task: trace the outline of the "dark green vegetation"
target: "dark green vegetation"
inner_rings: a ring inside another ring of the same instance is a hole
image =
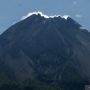
[[[73,82],[75,83],[71,82],[59,82],[59,85],[55,85],[55,82],[54,84],[46,83],[38,81],[34,80],[36,81],[33,80],[32,82],[31,80],[19,82],[15,81],[10,80],[12,81],[9,81],[6,85],[6,82],[1,85],[0,86],[0,90],[84,90],[84,86],[87,84],[90,84],[86,82],[81,82],[83,83],[79,82]],[[2,83],[1,81],[0,84]]]
[[[68,17],[67,21],[63,18],[59,17],[51,18],[47,19],[38,15],[33,15],[28,18],[14,25],[7,30],[1,35],[0,36],[0,90],[28,90],[83,90],[85,84],[89,84],[90,78],[90,34],[87,30],[79,28],[82,26],[70,18]]]
[[[46,84],[47,83],[43,83],[38,81],[39,82],[35,81],[29,81],[19,82],[15,82],[11,81],[10,83],[1,85],[0,88],[0,90],[62,90],[60,87]]]

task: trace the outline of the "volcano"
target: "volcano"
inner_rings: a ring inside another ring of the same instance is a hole
[[[74,20],[72,18],[68,17],[55,16],[51,17],[46,17],[40,13],[34,13],[26,18],[25,18],[19,22],[13,25],[9,28],[2,34],[0,36],[0,82],[2,85],[2,80],[6,81],[4,83],[8,82],[9,80],[13,80],[18,82],[22,82],[27,80],[34,81],[36,80],[42,82],[49,83],[53,85],[59,85],[57,86],[67,83],[78,83],[89,82],[90,80],[90,33],[85,29],[81,28],[82,26]],[[74,90],[79,90],[77,89],[71,89]]]

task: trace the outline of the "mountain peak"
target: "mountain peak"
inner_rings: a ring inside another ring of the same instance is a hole
[[[65,19],[66,21],[68,19],[69,15],[65,15],[61,16],[62,15],[56,15],[50,16],[46,15],[39,11],[35,12],[31,12],[21,18],[21,20],[23,20],[33,15],[40,15],[40,16],[48,19],[51,18],[60,17]]]
[[[52,16],[47,16],[40,12],[32,12],[34,13],[30,13],[22,18],[23,20],[19,22],[12,26],[3,33],[0,37],[0,75],[3,73],[9,77],[11,77],[18,81],[29,80],[38,80],[43,82],[47,82],[48,81],[52,83],[56,82],[55,83],[55,85],[59,85],[59,81],[62,85],[63,82],[67,82],[67,83],[71,82],[70,85],[72,85],[72,82],[79,82],[90,81],[90,33],[87,32],[87,30],[84,30],[83,27],[71,18],[67,16],[65,16],[61,17],[60,15]],[[4,70],[1,69],[4,68]]]

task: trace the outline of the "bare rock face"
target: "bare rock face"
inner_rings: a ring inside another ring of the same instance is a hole
[[[3,33],[0,37],[0,72],[6,73],[8,77],[11,77],[17,80],[28,80],[28,79],[32,80],[37,79],[42,81],[59,82],[57,81],[64,82],[62,81],[69,82],[73,82],[85,81],[90,81],[90,34],[87,30],[83,29],[83,30],[79,28],[82,26],[69,17],[66,19],[60,17],[48,18],[48,19],[43,17],[38,14],[39,15],[33,15],[29,17],[24,20],[19,22],[12,26]]]

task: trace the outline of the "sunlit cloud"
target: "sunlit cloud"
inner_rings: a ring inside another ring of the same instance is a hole
[[[31,12],[21,18],[21,20],[23,20],[35,14],[36,15],[40,14],[42,17],[46,18],[50,18],[59,17],[63,18],[67,20],[67,17],[68,19],[69,15],[63,15],[65,16],[58,15],[50,16],[46,15],[39,11],[35,12]]]

